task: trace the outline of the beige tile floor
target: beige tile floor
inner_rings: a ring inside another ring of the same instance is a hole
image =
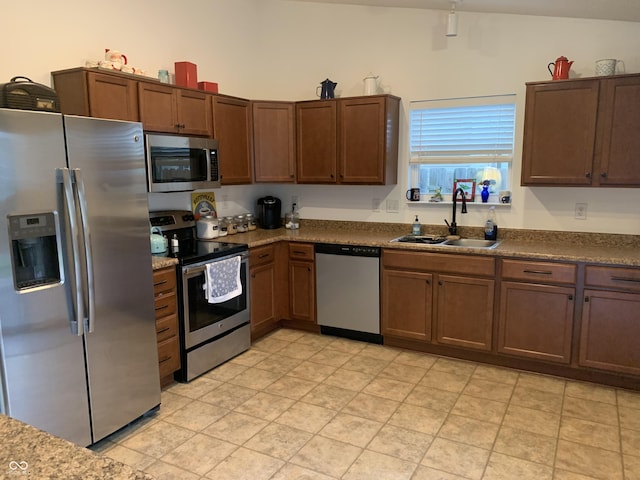
[[[202,480],[322,479],[369,480],[493,480],[502,479],[533,480],[640,480],[640,393],[477,364],[331,337],[282,329],[255,343],[250,350],[188,384],[176,384],[163,391],[161,409],[155,416],[139,421],[101,442],[94,448],[108,456],[145,471],[161,479]]]

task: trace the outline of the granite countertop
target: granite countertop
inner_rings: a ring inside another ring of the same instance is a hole
[[[283,240],[316,243],[328,243],[351,244],[397,249],[443,253],[458,253],[544,260],[569,261],[627,266],[640,266],[640,235],[593,234],[587,233],[505,229],[499,231],[500,244],[495,249],[484,249],[401,243],[390,243],[390,240],[410,232],[412,225],[394,224],[360,223],[333,221],[321,221],[307,220],[300,229],[290,230],[283,228],[268,230],[258,229],[254,231],[221,237],[220,241],[235,243],[246,243],[252,248]],[[483,230],[478,227],[458,228],[464,238],[483,238]],[[423,226],[423,234],[446,235],[446,231],[439,226]]]
[[[153,270],[156,270],[177,265],[178,261],[176,258],[163,256],[152,255],[152,266]]]
[[[89,480],[93,479],[126,480],[130,479],[153,480],[154,477],[124,464],[52,435],[12,418],[0,414],[0,478],[63,479]]]

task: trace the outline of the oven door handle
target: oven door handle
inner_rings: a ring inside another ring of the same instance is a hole
[[[186,266],[182,267],[182,273],[185,278],[192,278],[203,273],[206,268],[206,264],[214,263],[223,259],[222,257],[217,259],[213,259],[205,263],[200,264],[192,266]],[[236,256],[240,256],[242,264],[246,262],[249,254],[244,252]],[[231,258],[235,256],[232,255],[224,258]]]

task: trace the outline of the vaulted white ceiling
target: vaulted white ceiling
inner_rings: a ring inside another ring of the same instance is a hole
[[[640,0],[456,0],[458,11],[464,11],[484,13],[498,13],[561,17],[583,18],[640,22]],[[291,0],[312,2],[387,7],[412,8],[442,10],[448,10],[451,4],[451,0]]]

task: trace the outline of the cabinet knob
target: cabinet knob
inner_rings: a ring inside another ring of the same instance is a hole
[[[573,295],[571,294],[569,294],[568,297],[569,300],[573,300]]]
[[[591,172],[586,172],[585,174],[586,178],[591,178]]]
[[[589,301],[589,297],[587,297],[589,296],[585,297],[585,303],[588,303]]]
[[[602,178],[606,178],[607,177],[607,173],[606,172],[602,172],[601,175]]]
[[[430,280],[427,279],[426,282],[427,285],[430,285],[431,284]]]
[[[438,285],[441,286],[443,286],[443,282],[442,281],[438,281]]]

